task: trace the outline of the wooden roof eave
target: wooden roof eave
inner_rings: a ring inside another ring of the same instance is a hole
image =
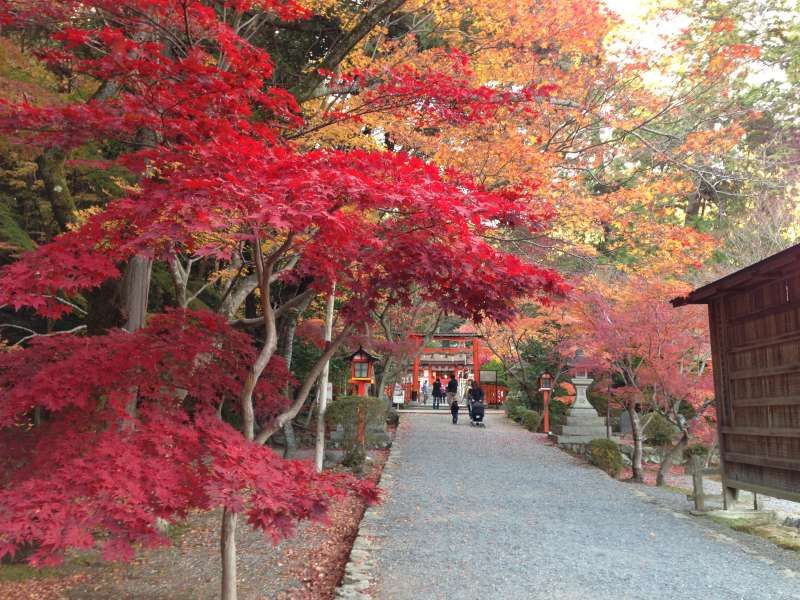
[[[691,292],[688,295],[672,299],[671,303],[675,308],[691,304],[706,304],[719,295],[746,288],[759,283],[768,281],[784,274],[782,270],[788,266],[800,269],[800,244],[798,244],[756,263],[710,283]]]

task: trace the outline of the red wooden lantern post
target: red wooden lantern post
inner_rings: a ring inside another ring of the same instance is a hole
[[[543,395],[544,403],[543,428],[544,432],[549,435],[550,431],[549,412],[549,404],[551,391],[554,378],[551,374],[546,371],[539,376],[539,391],[541,391]]]

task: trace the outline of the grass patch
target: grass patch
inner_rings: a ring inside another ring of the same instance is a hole
[[[693,495],[693,490],[686,488],[675,486],[664,485],[659,488],[673,493],[684,495]]]
[[[729,519],[710,516],[713,521],[727,526],[736,531],[760,537],[784,549],[800,553],[800,533],[793,528],[769,522],[759,519],[749,519],[745,518],[737,519]]]
[[[0,565],[0,582],[21,582],[31,580],[45,579],[58,576],[62,574],[60,570],[56,568],[35,568],[25,564],[10,564],[6,565]]]

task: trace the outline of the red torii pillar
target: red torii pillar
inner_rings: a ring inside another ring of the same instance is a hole
[[[479,362],[480,346],[479,338],[474,338],[472,343],[473,365],[474,380],[476,384],[480,384],[480,366]]]
[[[419,355],[415,358],[412,369],[412,386],[411,391],[418,391],[419,381],[419,374],[420,360]]]

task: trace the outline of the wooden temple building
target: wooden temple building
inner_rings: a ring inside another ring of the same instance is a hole
[[[800,244],[786,250],[671,301],[676,307],[688,304],[708,304],[717,419],[726,508],[730,508],[740,489],[800,502]]]

